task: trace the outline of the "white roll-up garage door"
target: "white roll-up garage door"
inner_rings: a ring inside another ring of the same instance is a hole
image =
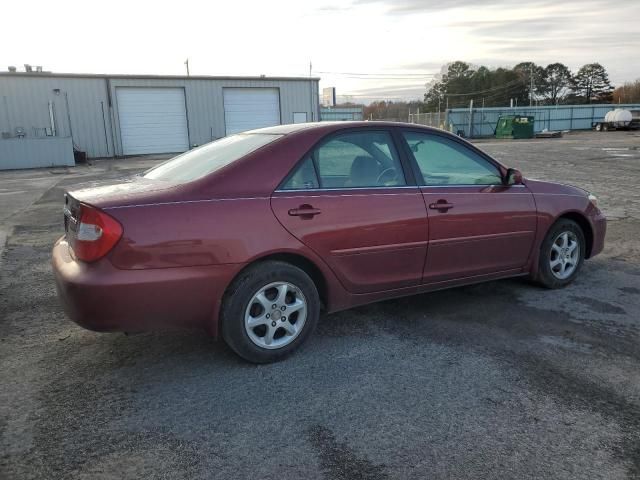
[[[280,111],[279,92],[277,88],[223,88],[226,136],[236,133],[263,127],[271,126],[280,124]]]
[[[176,153],[188,150],[189,144],[184,89],[180,88],[141,88],[117,87],[116,92],[118,112],[123,151],[125,155],[160,153]]]

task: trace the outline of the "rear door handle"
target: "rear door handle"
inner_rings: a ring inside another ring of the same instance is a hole
[[[454,205],[450,203],[449,203],[445,200],[439,200],[435,203],[431,203],[429,206],[430,209],[437,210],[441,212],[445,212],[454,207]]]
[[[321,213],[321,210],[315,208],[310,205],[305,204],[297,208],[288,210],[288,214],[291,216],[299,216],[305,218],[310,218]]]

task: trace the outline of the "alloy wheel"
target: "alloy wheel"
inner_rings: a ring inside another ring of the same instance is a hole
[[[247,306],[244,318],[245,331],[253,343],[262,348],[269,349],[276,349],[284,347],[294,341],[303,329],[307,316],[307,302],[301,290],[291,283],[285,282],[273,282],[259,289],[253,296]]]
[[[564,280],[570,277],[575,271],[578,265],[580,258],[580,245],[576,234],[570,231],[565,231],[557,235],[552,244],[549,256],[549,263],[552,274],[560,280]]]

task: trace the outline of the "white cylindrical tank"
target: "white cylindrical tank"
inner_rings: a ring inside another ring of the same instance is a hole
[[[612,124],[616,127],[621,127],[628,126],[631,122],[633,117],[631,112],[627,110],[623,109],[617,109],[607,112],[604,121]]]

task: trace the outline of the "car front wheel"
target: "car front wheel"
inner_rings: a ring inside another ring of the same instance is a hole
[[[561,219],[552,226],[542,243],[539,261],[539,283],[548,288],[560,288],[572,282],[577,275],[582,265],[586,251],[586,245],[583,231],[578,224],[571,220]]]
[[[221,316],[223,337],[229,346],[241,357],[253,363],[267,363],[279,360],[293,352],[311,335],[317,323],[320,310],[320,300],[314,281],[302,270],[285,262],[269,261],[248,268],[233,282],[225,296]]]

